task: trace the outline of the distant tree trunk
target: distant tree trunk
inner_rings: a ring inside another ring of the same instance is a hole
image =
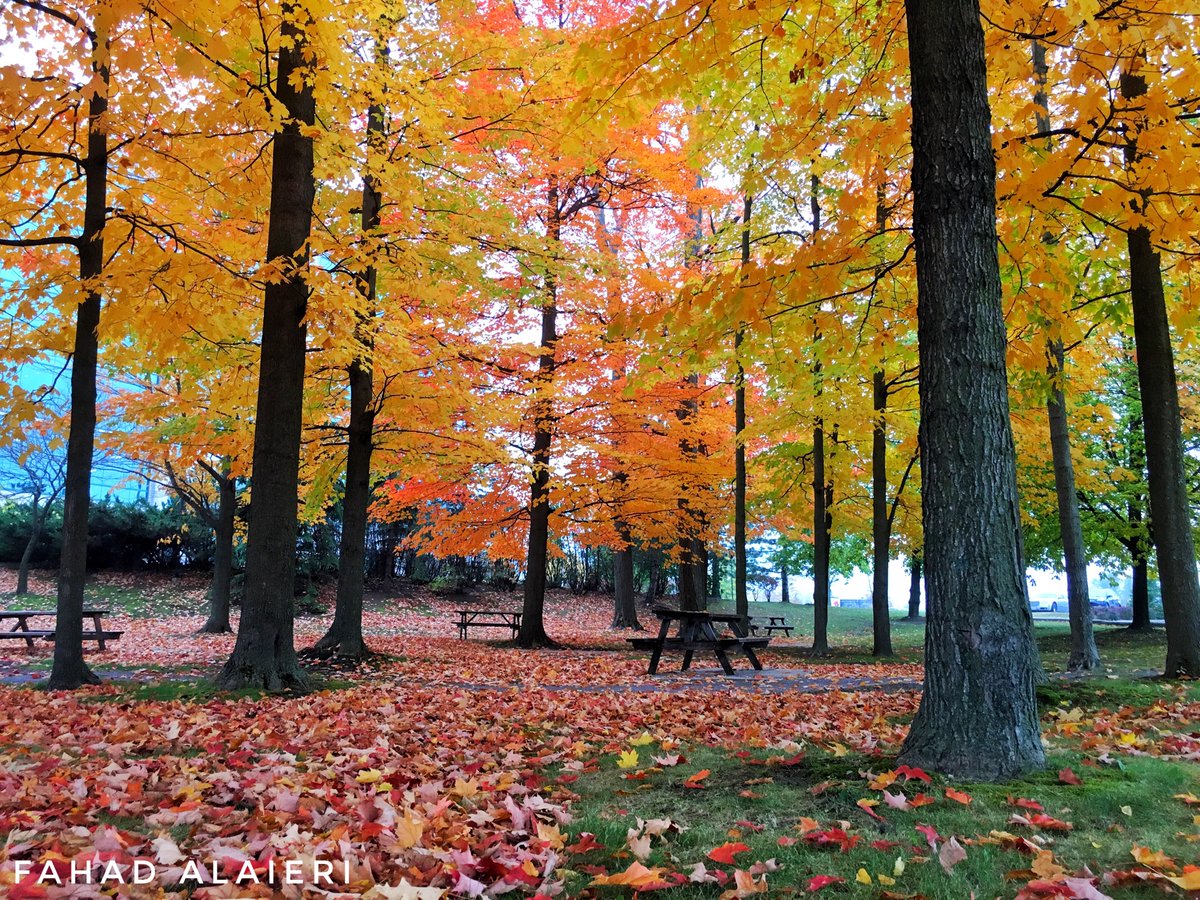
[[[832,487],[825,473],[825,440],[823,420],[818,417],[815,423],[813,435],[813,526],[814,632],[812,652],[821,656],[829,652],[828,637],[828,623],[830,600],[830,563],[831,515],[828,509]],[[814,234],[820,230],[821,220],[818,192],[819,182],[817,174],[811,176],[811,208]],[[821,368],[819,360],[814,366],[817,398],[821,395]],[[820,340],[820,331],[816,330],[813,342]]]
[[[613,552],[614,615],[611,627],[615,629],[628,628],[641,631],[642,627],[637,618],[634,585],[634,563],[632,547],[628,544],[622,549]]]
[[[30,535],[22,554],[18,568],[15,596],[23,596],[29,593],[28,584],[30,563],[37,543],[43,533],[45,520],[49,510],[49,502],[44,507],[41,502],[41,497],[39,493],[35,493],[31,505],[31,528]]]
[[[347,438],[346,486],[343,501],[343,520],[340,538],[337,594],[334,618],[327,632],[306,653],[316,656],[336,655],[343,660],[360,661],[371,655],[363,635],[363,610],[371,462],[374,446],[374,343],[373,322],[376,306],[377,270],[373,262],[355,274],[356,286],[365,306],[356,317],[354,335],[358,350],[347,369],[350,393]],[[371,158],[381,151],[385,124],[383,107],[377,103],[369,106],[366,136],[368,163],[364,170],[361,209],[361,231],[368,237],[379,229],[382,198],[371,164]],[[379,48],[383,41],[377,37],[377,59],[386,60],[386,51]]]
[[[692,544],[692,560],[691,571],[694,582],[696,595],[700,602],[702,609],[707,608],[708,594],[708,552],[705,543],[699,539],[693,539]]]
[[[1051,340],[1048,347],[1048,372],[1051,382],[1047,405],[1050,437],[1054,466],[1057,501],[1067,580],[1071,643],[1068,665],[1070,671],[1091,671],[1099,667],[1100,660],[1094,637],[1086,568],[1087,562],[1077,498],[1064,396],[1061,381],[1065,357],[1061,341]]]
[[[660,598],[663,592],[662,582],[664,573],[663,560],[659,551],[651,551],[650,555],[649,570],[647,578],[647,588],[645,598],[646,605],[651,606]]]
[[[781,603],[790,604],[789,571],[786,563],[782,563],[780,567],[781,595]]]
[[[82,168],[85,182],[83,230],[78,243],[80,285],[85,286],[85,298],[77,307],[71,366],[71,395],[64,498],[64,510],[52,670],[46,686],[51,690],[72,689],[101,682],[84,661],[82,640],[84,597],[86,578],[90,490],[96,418],[98,339],[102,300],[97,286],[105,267],[103,231],[107,216],[107,169],[109,152],[105,122],[110,85],[108,25],[97,16],[94,32],[89,33],[92,57],[91,67],[97,83],[88,100],[86,155]]]
[[[709,596],[718,600],[722,598],[721,573],[721,558],[716,552],[711,552],[709,556],[710,560],[710,569]]]
[[[984,43],[978,0],[906,0],[912,97],[914,236],[917,263],[920,426],[927,604],[925,690],[899,760],[970,781],[1008,778],[1044,765],[1035,692],[1039,672],[1027,599],[1005,366],[1006,337],[997,251],[995,179]]]
[[[267,250],[267,260],[285,264],[284,277],[266,284],[252,463],[253,500],[250,506],[244,596],[236,644],[217,681],[225,689],[257,687],[269,690],[307,690],[308,682],[295,653],[293,619],[300,445],[302,433],[308,287],[304,278],[315,191],[311,129],[316,121],[313,88],[305,76],[308,68],[305,12],[298,0],[285,0],[282,8],[281,45],[278,53],[275,94],[288,116],[274,136]]]
[[[527,549],[526,577],[524,586],[522,623],[517,643],[524,648],[555,646],[544,628],[544,609],[547,573],[550,507],[550,493],[549,489],[553,416],[550,394],[556,363],[557,276],[551,267],[545,275],[541,321],[540,351],[534,403],[535,425],[532,459],[533,465],[529,509],[530,525]],[[547,195],[547,236],[549,252],[556,258],[560,248],[561,232],[558,182],[551,177]]]
[[[910,621],[916,621],[920,619],[922,567],[920,554],[914,553],[909,563],[910,583],[909,587],[908,612],[906,619]]]
[[[873,377],[873,388],[875,419],[873,430],[872,461],[873,559],[872,615],[873,621],[873,655],[879,657],[894,656],[891,637],[888,592],[888,569],[890,556],[891,519],[889,515],[887,499],[886,430],[884,418],[888,394],[884,370],[876,370]]]
[[[734,337],[735,361],[735,474],[734,497],[735,591],[735,613],[742,617],[743,622],[748,620],[747,563],[747,467],[745,441],[746,423],[746,403],[745,372],[742,360],[741,349],[745,339],[744,330],[740,322]],[[743,197],[743,227],[741,237],[741,266],[745,269],[750,265],[750,226],[753,204],[753,198],[748,194]]]
[[[213,577],[210,589],[208,617],[198,633],[211,634],[231,632],[230,617],[230,597],[232,574],[236,508],[236,486],[226,459],[218,483],[218,506],[214,524],[214,538]]]
[[[1131,592],[1132,619],[1129,630],[1139,632],[1150,632],[1155,629],[1151,621],[1149,602],[1149,593],[1148,560],[1146,554],[1138,547],[1133,558]]]

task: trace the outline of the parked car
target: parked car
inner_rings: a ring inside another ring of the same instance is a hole
[[[1122,605],[1120,600],[1112,594],[1107,594],[1099,597],[1090,599],[1090,606],[1094,609],[1114,609],[1118,608]]]
[[[1030,597],[1029,601],[1030,609],[1035,612],[1057,612],[1067,610],[1067,601],[1064,599],[1060,600],[1054,599],[1039,599]]]

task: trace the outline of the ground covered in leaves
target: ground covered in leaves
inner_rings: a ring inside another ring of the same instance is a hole
[[[371,645],[384,654],[359,672],[318,672],[322,689],[306,697],[220,695],[202,681],[232,648],[231,636],[195,636],[195,584],[107,583],[96,587],[126,635],[106,653],[88,653],[107,684],[71,694],[50,694],[23,683],[45,672],[49,650],[0,647],[0,802],[0,892],[8,896],[271,897],[362,895],[378,898],[465,896],[626,897],[644,893],[673,898],[809,895],[895,898],[1183,896],[1200,889],[1199,693],[1190,685],[1150,683],[1111,673],[1086,682],[1054,682],[1042,695],[1050,768],[1035,777],[1005,785],[958,784],[896,765],[895,756],[919,699],[920,663],[860,664],[860,616],[834,614],[840,653],[829,662],[805,657],[803,630],[766,653],[768,676],[727,679],[707,667],[695,675],[648,679],[644,654],[626,651],[622,635],[607,631],[609,611],[601,598],[553,597],[547,627],[568,649],[530,653],[500,643],[453,638],[452,611],[470,603],[514,602],[503,597],[439,598],[417,590],[375,601],[366,621]],[[321,634],[327,618],[300,620],[300,645]],[[788,616],[801,624],[809,611],[795,608]],[[1126,639],[1101,640],[1128,651]]]

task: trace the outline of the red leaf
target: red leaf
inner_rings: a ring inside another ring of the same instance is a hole
[[[950,799],[954,800],[964,805],[970,805],[972,801],[972,797],[965,793],[948,787],[945,792],[945,796]]]
[[[738,842],[728,842],[709,851],[707,857],[715,862],[731,866],[734,862],[733,858],[735,854],[746,852],[750,849],[746,844]]]
[[[903,776],[908,780],[919,780],[927,783],[931,783],[931,779],[929,775],[920,768],[912,767],[905,765],[901,765],[895,769],[896,776]]]
[[[1069,767],[1064,767],[1058,774],[1060,783],[1072,785],[1082,785],[1082,779]]]
[[[810,879],[807,889],[809,893],[814,893],[832,884],[845,883],[845,879],[837,876],[819,875]]]

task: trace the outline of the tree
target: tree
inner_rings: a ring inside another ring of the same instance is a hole
[[[984,780],[1006,778],[1044,765],[1035,694],[1037,680],[1031,618],[1026,600],[1014,456],[1005,372],[1005,337],[997,247],[995,183],[983,32],[977,0],[907,0],[912,104],[914,223],[918,289],[922,482],[927,609],[925,693],[900,757],[903,761],[960,777]]]
[[[245,590],[237,642],[217,681],[226,690],[255,685],[269,690],[306,689],[308,682],[296,658],[293,636],[293,599],[297,527],[297,510],[306,346],[306,314],[309,292],[305,273],[315,191],[312,129],[315,123],[313,59],[307,33],[312,24],[300,0],[286,0],[283,6],[274,91],[287,117],[273,138],[267,263],[279,267],[280,279],[268,282],[265,291],[252,469],[253,492],[248,525]]]
[[[42,534],[48,514],[65,486],[66,459],[53,421],[35,422],[26,429],[25,437],[0,447],[0,457],[9,471],[4,478],[9,487],[27,497],[30,509],[30,535],[19,562],[15,593],[18,597],[28,593],[28,578],[30,562],[36,545]]]

